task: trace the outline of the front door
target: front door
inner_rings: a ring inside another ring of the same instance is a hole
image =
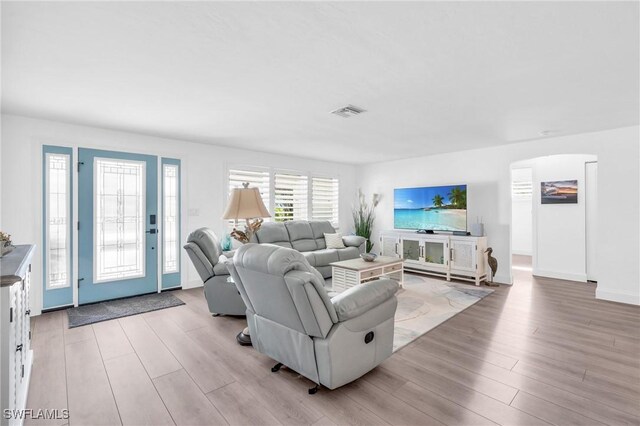
[[[158,173],[157,156],[78,148],[78,209],[79,213],[78,246],[78,302],[84,304],[154,292],[158,291],[158,211],[157,187]]]

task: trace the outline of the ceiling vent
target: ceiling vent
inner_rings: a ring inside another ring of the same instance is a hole
[[[366,112],[367,111],[363,109],[352,105],[347,105],[347,106],[339,108],[333,111],[331,111],[331,114],[334,114],[342,117],[347,118],[358,115],[364,112]]]

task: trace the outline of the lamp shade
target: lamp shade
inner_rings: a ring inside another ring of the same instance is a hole
[[[241,219],[264,218],[271,216],[264,204],[258,188],[252,188],[245,187],[241,188],[234,188],[229,198],[228,204],[222,219],[235,220]]]

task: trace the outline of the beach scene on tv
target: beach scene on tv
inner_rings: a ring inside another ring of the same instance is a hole
[[[467,231],[467,194],[466,185],[450,185],[446,186],[411,188],[400,188],[394,190],[394,229],[406,229],[444,231]]]

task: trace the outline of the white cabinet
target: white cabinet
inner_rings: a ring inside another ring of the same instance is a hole
[[[486,278],[486,271],[484,250],[486,250],[486,237],[457,236],[445,234],[419,234],[414,231],[382,231],[380,238],[381,256],[394,256],[404,258],[404,270],[443,277],[448,280],[455,279],[472,281],[477,285]]]
[[[23,421],[19,418],[5,418],[5,411],[21,410],[25,408],[32,361],[30,323],[29,295],[31,264],[34,249],[33,245],[20,245],[0,260],[0,269],[2,273],[0,284],[0,314],[2,318],[0,325],[2,338],[0,342],[0,349],[2,353],[0,367],[0,405],[1,411],[0,424],[5,425],[20,425]]]

